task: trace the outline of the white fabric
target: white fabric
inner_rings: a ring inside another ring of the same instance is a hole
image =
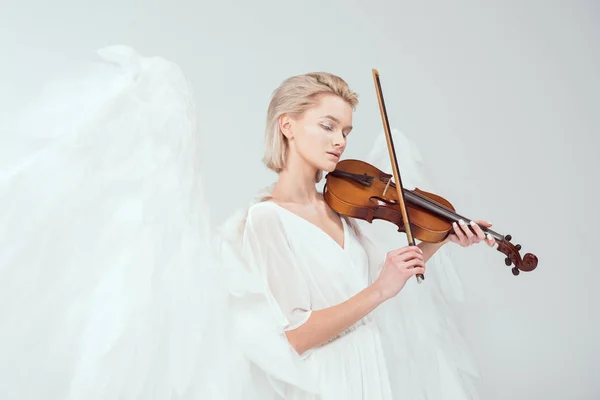
[[[255,204],[250,208],[245,226],[242,249],[242,255],[248,268],[263,280],[264,289],[277,323],[272,328],[281,332],[298,327],[307,321],[312,311],[332,307],[355,295],[369,285],[369,270],[368,257],[354,232],[343,218],[344,236],[343,247],[318,227],[288,210],[270,201]],[[290,399],[357,399],[368,398],[387,399],[391,398],[385,362],[377,328],[368,316],[328,343],[303,353],[299,364],[299,375],[305,380],[301,383],[316,392],[320,397],[300,392],[292,385],[286,385],[283,391]],[[294,349],[289,346],[290,358],[299,358]]]
[[[209,224],[199,166],[201,151],[193,99],[188,83],[176,65],[160,58],[143,58],[128,47],[118,46],[100,50],[103,62],[81,68],[50,85],[19,114],[2,126],[0,149],[0,245],[0,400],[47,399],[152,399],[245,398],[239,387],[230,384],[229,371],[238,365],[237,380],[244,378],[244,363],[235,361],[226,321],[227,291],[209,247]]]
[[[429,261],[426,283],[418,285],[415,279],[409,280],[399,295],[381,306],[354,327],[330,343],[298,356],[285,339],[284,330],[306,320],[311,310],[325,308],[342,302],[375,280],[385,259],[385,251],[371,240],[378,233],[376,228],[360,221],[344,218],[344,239],[347,246],[342,250],[334,240],[308,221],[269,201],[268,192],[263,195],[240,216],[230,220],[229,235],[237,223],[238,237],[230,239],[239,246],[236,253],[245,260],[238,263],[227,262],[233,282],[239,282],[232,291],[243,308],[232,308],[233,319],[246,322],[236,325],[236,331],[248,360],[257,365],[277,392],[294,399],[331,398],[432,399],[478,399],[470,378],[477,374],[459,331],[452,321],[451,296],[445,293],[438,280],[453,275],[444,269],[453,267],[445,251],[440,251]],[[446,289],[449,293],[460,297],[460,285]],[[404,244],[389,245],[397,238],[389,238],[381,243],[395,249]],[[294,321],[288,316],[301,315]],[[281,342],[279,346],[272,346],[277,339]],[[452,279],[449,284],[461,284]],[[254,227],[260,223],[258,233]]]
[[[312,399],[475,399],[468,377],[475,372],[450,313],[448,302],[461,297],[460,282],[444,250],[429,262],[426,282],[418,287],[412,279],[398,297],[379,308],[354,328],[330,343],[298,355],[288,343],[284,332],[305,322],[312,311],[337,304],[368,285],[376,277],[387,249],[402,245],[396,238],[382,237],[376,226],[344,219],[345,246],[344,250],[314,226],[274,204],[267,204],[269,189],[235,215],[218,231],[211,229],[199,164],[202,146],[191,89],[177,66],[159,57],[143,57],[124,45],[99,50],[103,62],[54,83],[42,96],[0,130],[0,246],[0,399]],[[395,130],[404,183],[420,184],[416,146]],[[385,171],[385,143],[379,139],[370,153]]]

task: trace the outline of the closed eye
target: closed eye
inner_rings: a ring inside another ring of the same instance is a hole
[[[333,128],[329,126],[324,124],[320,124],[322,128],[328,131],[333,131]],[[347,132],[342,131],[342,134],[345,139],[349,134],[350,133],[349,131]]]

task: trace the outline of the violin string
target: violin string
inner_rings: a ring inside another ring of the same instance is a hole
[[[465,220],[467,219],[459,215],[444,205],[439,203],[436,201],[420,194],[418,192],[407,190],[408,196],[410,199],[410,196],[415,196],[428,203],[435,209],[442,214],[445,214],[446,218],[450,216],[456,223],[461,218]],[[388,186],[392,180],[390,176],[388,179]],[[392,185],[395,187],[396,183],[392,181]]]
[[[444,205],[439,203],[436,201],[427,197],[416,192],[411,191],[407,191],[407,197],[418,197],[422,202],[427,202],[429,207],[437,208],[438,213],[454,222],[458,222],[459,218],[466,222],[471,220],[453,211]],[[496,232],[486,227],[480,226],[483,231],[490,234],[498,240],[504,240],[503,236]],[[423,206],[423,204],[420,205]]]
[[[424,196],[417,192],[411,191],[412,194],[429,203],[435,207],[437,207],[445,211],[452,213],[454,213],[453,211],[444,205],[434,200]]]
[[[420,194],[418,192],[408,191],[410,193],[409,196],[413,196],[418,197],[421,201],[426,202],[433,208],[438,212],[447,218],[451,219],[454,222],[458,222],[459,219],[463,219],[466,222],[471,220],[458,214],[444,205],[439,203],[436,201]]]
[[[412,192],[408,192],[408,198],[412,197],[416,197],[422,202],[426,203],[431,207],[427,207],[431,209],[446,217],[456,218],[453,212],[442,205],[438,203],[434,200],[429,199],[417,193]],[[415,203],[416,205],[423,206],[427,206],[424,204]]]

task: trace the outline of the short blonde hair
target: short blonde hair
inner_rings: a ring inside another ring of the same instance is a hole
[[[299,118],[305,112],[318,104],[320,95],[331,94],[339,96],[355,109],[358,102],[358,95],[350,89],[348,85],[341,77],[325,72],[314,72],[288,78],[273,92],[268,109],[265,134],[265,152],[262,160],[268,168],[278,173],[285,167],[288,149],[288,141],[281,131],[279,124],[279,120],[282,115],[286,114],[293,118]],[[320,170],[315,178],[317,182],[323,177]]]

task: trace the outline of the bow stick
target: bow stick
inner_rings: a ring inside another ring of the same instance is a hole
[[[379,77],[379,73],[376,68],[372,70],[377,95],[388,148],[393,174],[396,185],[395,185],[399,201],[400,210],[402,215],[405,231],[410,246],[415,246],[415,243],[410,226],[410,222],[403,193],[403,186],[400,175],[395,151],[384,100]],[[417,282],[421,283],[424,278],[424,274],[416,274]]]

